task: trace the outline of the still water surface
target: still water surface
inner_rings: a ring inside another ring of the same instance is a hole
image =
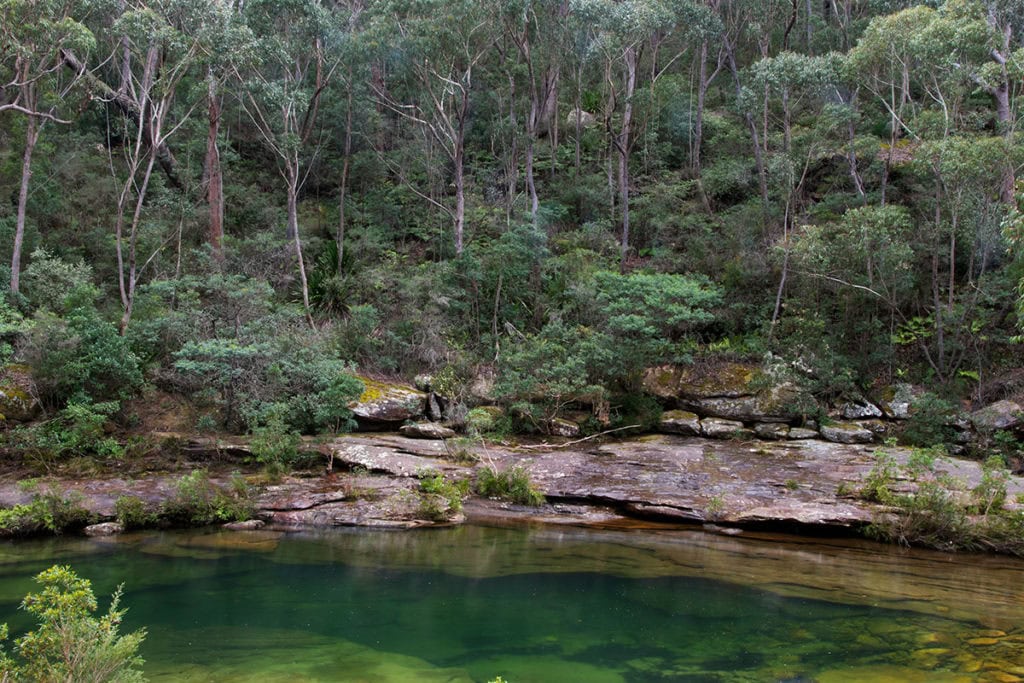
[[[555,529],[509,529],[470,527],[411,532],[352,530],[300,533],[207,531],[129,535],[113,540],[63,539],[0,545],[0,612],[17,633],[30,625],[15,607],[32,585],[31,576],[54,562],[67,563],[92,581],[102,604],[118,582],[125,582],[126,629],[144,626],[150,631],[142,652],[151,681],[486,681],[500,674],[508,683],[662,681],[705,682],[1024,681],[1024,563],[1009,559],[902,552],[871,544],[742,540],[689,531],[595,531]]]

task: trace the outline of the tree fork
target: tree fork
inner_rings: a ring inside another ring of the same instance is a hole
[[[112,103],[136,125],[148,126],[144,121],[137,102],[130,97],[126,93],[112,88],[98,77],[87,69],[86,65],[70,50],[62,49],[60,53],[63,63],[86,81],[89,85],[101,93],[101,99]],[[156,152],[156,161],[166,176],[170,185],[180,191],[185,191],[185,185],[177,172],[177,162],[169,147],[162,142],[157,145]],[[146,134],[143,139],[148,140],[152,139],[151,135]]]

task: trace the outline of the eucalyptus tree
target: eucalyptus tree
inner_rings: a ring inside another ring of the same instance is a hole
[[[62,52],[68,49],[87,55],[95,46],[95,37],[82,21],[88,3],[50,0],[8,0],[0,3],[0,85],[0,112],[12,112],[24,116],[25,135],[11,259],[10,292],[19,294],[22,252],[34,153],[44,126],[50,122],[70,124],[61,112],[68,109],[65,100],[73,87],[80,79],[80,72],[67,76],[63,69]]]
[[[898,165],[921,193],[910,198],[917,208],[917,255],[923,266],[923,284],[931,348],[926,356],[940,382],[950,379],[960,366],[971,325],[965,324],[975,312],[980,284],[976,279],[989,261],[1000,210],[995,202],[1007,196],[1007,168],[1012,172],[1017,154],[1011,138],[1005,137],[1009,99],[1003,102],[998,92],[1003,67],[993,55],[1003,55],[1010,45],[1005,34],[996,30],[991,9],[973,0],[948,0],[937,9],[918,6],[873,19],[847,60],[853,76],[871,94],[889,121],[888,141],[881,184],[882,202],[886,202],[891,169]],[[979,117],[992,115],[973,96],[979,89],[993,96],[997,129],[995,137],[978,124]],[[961,277],[972,282],[965,289],[958,286]]]
[[[383,58],[394,76],[387,81],[374,80],[374,94],[378,102],[397,116],[416,125],[430,142],[440,148],[451,166],[454,203],[431,196],[410,183],[401,169],[395,169],[413,192],[449,216],[452,226],[454,251],[458,256],[463,252],[466,215],[466,137],[468,132],[475,79],[482,60],[489,54],[497,39],[500,26],[493,18],[490,5],[480,0],[386,0],[375,6],[374,29],[382,43],[390,43],[390,50]]]
[[[593,22],[595,32],[592,48],[601,55],[604,66],[603,78],[605,99],[604,123],[610,144],[617,161],[617,188],[620,224],[620,267],[624,270],[630,249],[630,156],[636,141],[637,94],[640,90],[653,88],[658,79],[695,43],[700,46],[714,29],[703,29],[714,25],[714,16],[706,6],[685,0],[572,0],[571,8],[581,22]],[[660,51],[665,45],[672,45],[668,57]],[[643,69],[645,57],[649,61],[650,69]]]
[[[310,308],[309,288],[298,221],[298,199],[325,141],[319,118],[324,93],[337,75],[340,59],[337,48],[341,35],[338,19],[328,6],[317,0],[256,0],[243,5],[243,16],[254,37],[254,49],[235,65],[236,75],[242,83],[241,104],[265,148],[273,154],[286,190],[286,239],[292,241],[298,269],[302,298],[308,324],[315,327]]]
[[[340,0],[334,10],[345,30],[345,39],[336,48],[340,52],[341,63],[338,70],[337,84],[342,90],[342,96],[336,104],[342,108],[343,128],[341,136],[341,148],[342,162],[338,185],[338,224],[336,232],[337,257],[335,266],[337,274],[341,274],[345,252],[345,242],[347,226],[347,206],[354,141],[357,133],[355,126],[357,107],[369,98],[368,87],[370,80],[369,75],[368,52],[363,44],[366,32],[365,19],[367,0]]]
[[[568,12],[567,0],[510,0],[502,8],[506,34],[515,46],[524,71],[526,88],[529,105],[524,127],[525,139],[525,180],[529,196],[531,221],[536,225],[539,206],[534,167],[535,155],[535,144],[542,130],[546,127],[554,140],[553,128],[557,128],[557,116],[553,110],[557,95],[561,67],[564,57],[561,52],[563,33],[560,23]]]
[[[160,2],[138,1],[126,4],[114,23],[112,33],[121,47],[119,65],[121,82],[117,90],[123,168],[118,170],[113,161],[113,144],[111,148],[111,171],[119,186],[114,225],[118,286],[122,307],[120,333],[125,333],[133,315],[137,287],[143,272],[156,258],[172,237],[152,236],[156,241],[148,256],[140,253],[140,240],[148,226],[144,217],[155,166],[168,151],[168,140],[182,131],[202,102],[202,97],[179,98],[180,86],[211,49],[217,34],[211,31],[214,16],[223,9],[219,4],[192,0],[167,0]]]

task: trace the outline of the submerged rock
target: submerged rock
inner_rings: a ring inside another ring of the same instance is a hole
[[[87,526],[82,530],[88,536],[99,537],[116,535],[124,532],[124,526],[115,522],[106,522]]]
[[[265,525],[264,521],[256,519],[249,519],[251,520],[240,521],[223,524],[223,528],[234,531],[252,531],[262,529]]]

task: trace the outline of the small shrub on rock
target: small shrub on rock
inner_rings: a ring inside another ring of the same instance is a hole
[[[477,482],[477,490],[480,495],[509,501],[517,504],[536,506],[543,504],[545,500],[544,495],[532,485],[529,474],[525,468],[520,466],[513,466],[501,472],[492,467],[486,467],[480,471]]]
[[[249,495],[248,487],[240,477],[234,477],[229,491],[218,486],[211,481],[207,472],[200,469],[183,476],[177,483],[175,493],[162,507],[162,516],[175,523],[196,526],[200,526],[223,522],[242,521],[250,519],[255,509]]]

